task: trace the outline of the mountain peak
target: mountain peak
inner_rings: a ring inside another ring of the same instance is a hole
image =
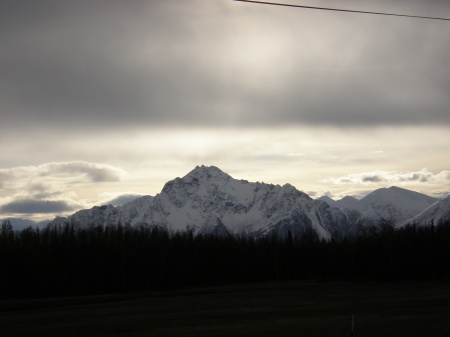
[[[386,189],[387,191],[396,192],[403,192],[408,193],[406,192],[411,192],[411,191],[406,189],[395,186],[392,186]]]
[[[405,198],[415,202],[419,201],[426,200],[431,204],[438,200],[436,199],[421,193],[409,190],[394,186],[392,186],[388,188],[381,188],[374,191],[370,193],[362,199],[360,199],[364,201],[374,199],[374,198],[379,199],[383,199],[395,203],[399,199]]]
[[[326,202],[329,206],[334,205],[335,201],[336,200],[334,200],[328,196],[326,195],[324,195],[320,197],[316,200],[320,200]]]
[[[228,174],[219,169],[218,167],[214,166],[210,166],[200,165],[202,166],[197,166],[185,176],[184,175],[183,179],[190,178],[196,178],[200,180],[210,180],[211,178],[216,179],[227,179],[231,178]]]
[[[424,194],[394,186],[387,188],[380,188],[370,193],[358,202],[355,209],[361,212],[366,216],[374,218],[378,218],[391,219],[398,223],[411,218],[431,205],[438,200]]]

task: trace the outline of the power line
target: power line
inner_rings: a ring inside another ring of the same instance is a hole
[[[289,4],[282,3],[268,2],[261,1],[245,0],[231,0],[236,1],[250,3],[259,4],[272,5],[290,7],[321,10],[331,11],[348,12],[352,13],[369,14],[376,15],[393,16],[402,17],[415,18],[450,21],[450,18],[443,18],[435,17],[421,16],[402,14],[389,13],[354,10],[343,9],[333,8],[320,7],[308,6]]]

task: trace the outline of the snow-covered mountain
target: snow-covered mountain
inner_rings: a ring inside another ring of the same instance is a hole
[[[99,225],[115,225],[120,222],[124,224],[157,226],[172,231],[192,231],[196,234],[213,233],[220,235],[232,234],[259,237],[272,233],[285,236],[290,230],[295,236],[311,229],[324,239],[339,238],[355,232],[360,218],[360,212],[352,210],[342,210],[329,206],[326,202],[315,200],[288,184],[282,186],[234,179],[216,167],[198,166],[184,177],[167,182],[161,192],[154,197],[144,196],[121,206],[108,205],[80,211],[66,218],[58,217],[47,226],[58,226],[68,222],[84,227],[94,224]]]
[[[414,224],[418,226],[426,226],[431,224],[438,225],[445,221],[450,221],[450,196],[448,196],[443,199],[436,202],[417,215],[408,220],[400,225],[403,226],[410,224]]]
[[[399,224],[413,217],[440,199],[438,199],[416,192],[393,186],[393,187],[377,189],[358,201],[355,208],[356,209],[363,213],[364,217],[376,221],[386,221],[392,224]]]
[[[366,223],[369,222],[375,223],[386,222],[392,224],[400,224],[412,218],[439,200],[424,194],[393,186],[388,188],[381,188],[372,192],[360,200],[348,196],[338,201],[334,201],[333,206],[343,209],[355,209],[362,213]]]
[[[356,209],[359,199],[356,198],[351,196],[347,196],[337,201],[332,205],[334,206],[342,209],[345,208],[352,209]]]
[[[324,195],[325,196],[322,196],[316,199],[319,200],[320,200],[325,202],[331,206],[335,206],[334,205],[336,201],[334,200],[328,196]]]

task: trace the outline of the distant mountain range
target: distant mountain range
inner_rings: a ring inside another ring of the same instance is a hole
[[[359,210],[366,221],[377,223],[381,221],[388,222],[395,225],[403,225],[414,221],[418,225],[425,225],[431,219],[414,218],[420,213],[430,207],[433,208],[438,207],[441,212],[433,212],[433,218],[437,222],[445,218],[449,218],[449,214],[442,210],[448,209],[450,212],[450,204],[446,201],[431,197],[420,193],[397,187],[392,187],[388,188],[381,188],[376,190],[359,200],[353,197],[347,196],[339,200],[335,201],[326,196],[319,198],[332,206],[342,209],[350,209]]]
[[[432,219],[436,223],[450,216],[450,198],[440,200],[415,192],[395,187],[376,190],[360,200],[350,197],[335,201],[325,196],[315,200],[288,184],[282,186],[234,179],[216,167],[198,166],[185,176],[167,182],[161,192],[155,196],[144,196],[120,206],[107,205],[80,211],[66,218],[58,217],[48,224],[49,227],[60,227],[69,222],[77,226],[129,224],[133,226],[155,226],[172,232],[181,231],[191,231],[195,234],[234,235],[243,235],[257,238],[272,234],[281,236],[300,235],[306,232],[315,232],[321,239],[341,238],[358,234],[362,226],[383,221],[398,225],[405,225],[410,218],[420,225],[430,224]]]

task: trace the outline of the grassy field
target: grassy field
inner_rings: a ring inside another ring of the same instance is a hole
[[[324,283],[290,282],[263,284],[229,286],[137,294],[50,299],[16,300],[0,300],[0,336],[43,336],[47,337],[84,336],[232,336],[350,336],[351,315],[356,314],[354,336],[435,336],[450,336],[450,283]]]

